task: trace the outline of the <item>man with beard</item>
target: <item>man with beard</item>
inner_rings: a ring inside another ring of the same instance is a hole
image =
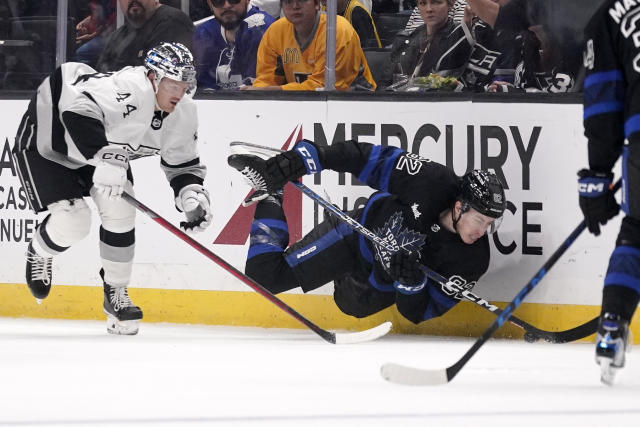
[[[118,0],[121,9],[125,17],[125,23],[110,36],[98,61],[97,70],[103,72],[118,70],[125,66],[132,66],[143,65],[146,53],[153,47],[163,42],[178,42],[191,49],[194,27],[189,17],[180,10],[172,7],[160,4],[158,0]]]
[[[244,84],[251,85],[256,75],[257,50],[263,35],[267,28],[274,22],[274,18],[254,6],[250,5],[249,0],[206,0],[215,18],[198,26],[194,35],[194,50],[197,66],[198,85],[202,88],[219,89],[236,89]]]

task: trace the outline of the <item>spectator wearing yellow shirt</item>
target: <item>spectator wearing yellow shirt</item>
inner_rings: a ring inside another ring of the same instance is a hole
[[[249,90],[314,90],[324,87],[326,28],[326,15],[320,11],[320,0],[282,0],[283,11],[286,19],[281,19],[272,24],[265,33],[258,49],[256,80],[252,86],[246,86],[240,89]],[[348,21],[341,16],[337,16],[336,31],[336,44],[335,89],[340,90],[348,90],[352,88],[375,90],[376,86],[365,58],[358,35]]]

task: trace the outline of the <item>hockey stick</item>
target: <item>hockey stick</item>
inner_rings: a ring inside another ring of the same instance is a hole
[[[127,192],[123,192],[122,197],[129,203],[139,210],[147,215],[153,220],[185,242],[205,256],[219,265],[238,279],[310,329],[326,341],[333,344],[345,344],[356,343],[374,340],[384,335],[390,331],[392,325],[391,322],[385,322],[373,328],[363,331],[352,333],[336,333],[328,331],[320,327],[296,311],[265,288],[255,281],[241,272],[216,254],[206,248],[181,230],[170,223]]]
[[[598,321],[598,317],[569,330],[556,332],[541,330],[512,315],[509,322],[525,331],[524,339],[528,342],[534,342],[542,339],[551,343],[564,343],[577,340],[595,333]],[[297,188],[321,206],[329,211],[367,239],[391,252],[395,252],[395,247],[389,244],[383,239],[340,210],[303,184],[297,181],[291,183]],[[447,290],[463,297],[481,307],[498,315],[504,313],[501,309],[455,283],[448,280],[438,273],[423,266],[423,270],[429,278],[437,282]],[[229,146],[246,147],[278,153],[284,152],[283,150],[261,145],[243,142],[232,142]]]
[[[509,304],[504,311],[475,342],[469,350],[454,364],[444,369],[419,369],[391,363],[387,363],[381,367],[381,375],[390,382],[409,385],[436,385],[450,382],[484,343],[488,341],[498,328],[508,320],[514,310],[521,304],[524,299],[537,285],[557,261],[573,243],[586,227],[586,221],[583,219],[538,271]],[[611,188],[614,193],[621,187],[621,179]]]

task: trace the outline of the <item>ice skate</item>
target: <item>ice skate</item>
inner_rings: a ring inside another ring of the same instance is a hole
[[[33,240],[29,244],[26,255],[27,255],[26,270],[26,280],[29,288],[32,294],[40,305],[41,300],[47,297],[51,289],[52,275],[52,263],[53,257],[43,257],[36,252],[33,246]]]
[[[105,283],[104,286],[104,311],[107,315],[107,331],[112,334],[127,335],[134,335],[138,333],[139,326],[139,322],[143,317],[142,310],[131,301],[126,287],[113,287]]]
[[[261,200],[266,199],[269,195],[268,187],[264,177],[266,176],[266,164],[264,160],[257,156],[250,154],[234,154],[228,157],[228,164],[243,174],[247,182],[255,191],[242,202],[243,206],[249,206]]]
[[[627,346],[628,338],[628,321],[621,319],[620,316],[612,313],[604,313],[601,317],[596,336],[596,361],[601,367],[601,382],[608,385],[613,385],[617,370],[623,367],[625,362],[625,350]]]

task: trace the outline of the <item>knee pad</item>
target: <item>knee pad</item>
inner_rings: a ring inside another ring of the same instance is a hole
[[[97,205],[103,228],[109,232],[118,233],[123,233],[131,231],[135,225],[135,207],[122,198],[111,199],[106,197],[93,197],[94,201]],[[132,188],[129,182],[127,185],[127,191],[131,193]]]
[[[45,226],[46,233],[53,243],[61,247],[68,247],[72,245],[87,236],[90,230],[91,222],[91,211],[86,202],[82,199],[73,199],[71,200],[64,200],[53,203],[48,206],[50,214]]]

